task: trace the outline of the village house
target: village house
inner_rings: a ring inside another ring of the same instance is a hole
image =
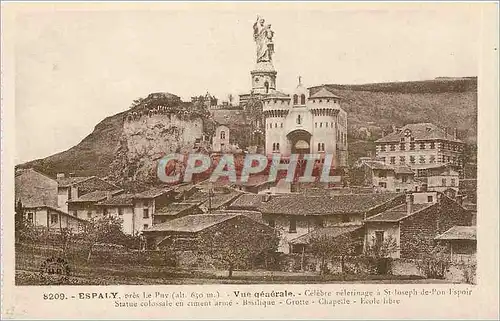
[[[453,226],[449,230],[434,238],[437,242],[446,246],[452,262],[466,262],[475,261],[477,251],[476,226]]]
[[[364,219],[404,202],[404,195],[396,193],[347,194],[334,194],[321,196],[290,193],[291,194],[268,195],[270,194],[258,195],[244,194],[230,205],[230,209],[247,210],[256,210],[261,212],[263,219],[269,226],[281,230],[282,240],[279,250],[288,254],[291,250],[289,243],[292,240],[311,232],[316,229],[346,223],[356,223],[361,224]]]
[[[186,250],[199,250],[197,241],[208,235],[218,234],[220,238],[224,238],[231,239],[243,230],[249,235],[254,238],[260,238],[265,234],[275,234],[274,230],[266,225],[244,215],[234,212],[224,212],[226,213],[189,215],[159,224],[153,226],[143,231],[149,249],[167,248],[173,250],[185,251]],[[233,246],[238,246],[236,239]]]
[[[411,168],[405,165],[389,165],[377,160],[365,160],[352,170],[352,176],[357,175],[361,176],[358,183],[362,186],[371,186],[375,191],[388,192],[399,192],[414,191],[418,184],[414,179],[415,174],[411,169]]]
[[[104,213],[96,206],[101,201],[112,198],[114,196],[118,195],[124,191],[122,190],[106,191],[102,191],[98,190],[82,195],[79,197],[71,199],[67,201],[68,212],[71,216],[76,217],[83,220],[89,220],[93,218],[97,218],[101,217]]]
[[[432,191],[443,192],[453,190],[452,195],[456,195],[459,190],[459,181],[460,181],[458,168],[457,170],[456,167],[449,164],[428,164],[418,168],[417,171],[417,180],[420,184],[421,190],[426,191]]]
[[[432,164],[446,164],[450,163],[456,165],[462,172],[463,166],[463,155],[465,144],[456,137],[456,129],[453,135],[449,134],[444,130],[431,123],[418,123],[416,124],[408,124],[381,138],[376,141],[376,156],[387,164],[394,165],[409,165],[413,170]]]
[[[16,204],[21,204],[24,218],[36,227],[43,227],[53,231],[60,230],[64,228],[68,228],[75,232],[81,231],[84,223],[82,220],[71,216],[57,207],[57,199],[58,184],[56,180],[48,176],[33,169],[22,169],[15,172],[15,192]]]
[[[120,189],[117,186],[95,176],[72,176],[68,177],[63,173],[58,173],[56,179],[58,185],[57,194],[57,203],[59,208],[68,213],[68,202],[77,199],[83,195],[96,191],[115,191]]]
[[[369,217],[364,220],[365,226],[365,247],[377,243],[381,245],[385,242],[395,242],[397,249],[390,254],[395,258],[416,258],[430,252],[436,244],[434,238],[455,226],[469,226],[471,223],[471,217],[470,213],[454,200],[439,192],[415,192],[407,194],[405,204],[393,207],[379,214]]]

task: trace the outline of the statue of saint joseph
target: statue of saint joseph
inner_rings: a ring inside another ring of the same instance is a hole
[[[262,17],[257,17],[257,21],[254,23],[253,28],[254,41],[256,42],[257,48],[257,63],[262,62],[272,62],[272,55],[274,52],[274,47],[273,40],[274,33],[271,29],[271,24],[265,25],[265,21]]]

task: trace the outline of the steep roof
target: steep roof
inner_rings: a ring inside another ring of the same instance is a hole
[[[91,192],[83,195],[76,199],[70,200],[68,200],[69,203],[88,202],[97,202],[102,201],[109,197],[109,196],[113,196],[123,191],[122,190],[108,191],[106,191],[96,190],[96,191]]]
[[[155,187],[139,193],[134,194],[134,198],[141,199],[146,199],[155,198],[162,195],[170,192],[174,190],[172,188],[156,187]]]
[[[179,218],[166,222],[154,225],[149,228],[145,229],[144,232],[156,232],[160,231],[167,232],[178,232],[195,233],[238,216],[239,214],[229,214],[202,214],[190,215]]]
[[[78,177],[76,176],[74,177],[68,177],[58,178],[56,179],[58,183],[59,187],[67,187],[86,181],[96,176],[82,176]]]
[[[441,240],[476,240],[476,226],[453,226],[452,228],[440,235],[434,239]]]
[[[338,237],[345,234],[350,233],[363,228],[363,224],[342,224],[344,225],[339,225],[320,228],[314,230],[308,233],[292,240],[288,243],[295,244],[308,244],[312,238],[326,236],[334,238]]]
[[[410,167],[406,166],[395,166],[395,173],[398,174],[409,174],[413,175],[415,174]]]
[[[198,203],[180,202],[182,203],[171,203],[164,207],[157,209],[155,213],[155,216],[175,216],[183,212],[196,207],[198,206]]]
[[[333,194],[329,196],[314,196],[299,194],[287,194],[271,196],[269,200],[261,202],[258,208],[261,212],[271,214],[296,215],[314,215],[337,214],[363,213],[375,207],[383,204],[401,195],[400,193],[372,193],[368,194]]]
[[[230,205],[231,208],[256,208],[261,204],[263,195],[259,194],[241,194],[237,199],[233,201]]]
[[[455,139],[453,135],[448,134],[443,130],[435,125],[431,123],[418,123],[414,124],[408,124],[403,127],[398,131],[393,132],[377,140],[376,142],[400,142],[401,138],[405,138],[405,131],[410,129],[412,137],[414,137],[415,141],[424,140],[444,140],[458,142],[462,142],[458,139]]]
[[[394,170],[394,167],[386,164],[384,162],[373,160],[367,160],[362,162],[364,164],[372,169],[383,170]]]
[[[57,207],[57,181],[46,175],[33,169],[24,169],[22,170],[18,170],[15,175],[15,194],[16,202],[21,199],[23,206],[40,206],[44,205]]]
[[[86,223],[89,222],[85,220],[76,216],[71,215],[54,206],[41,205],[39,206],[26,206],[24,207],[28,209],[35,208],[45,208],[49,210],[51,210],[75,220]]]
[[[338,99],[342,98],[334,94],[325,88],[324,87],[322,88],[314,94],[309,97],[309,99],[324,98],[333,98]]]
[[[133,194],[122,194],[114,196],[112,198],[108,199],[106,199],[98,203],[97,205],[104,206],[133,206]]]
[[[412,204],[412,211],[409,216],[407,212],[406,204],[400,205],[381,213],[370,217],[365,220],[365,222],[397,222],[410,216],[421,210],[422,210],[435,204],[436,203],[426,203],[422,204]]]

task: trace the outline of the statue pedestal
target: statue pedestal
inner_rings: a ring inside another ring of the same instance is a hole
[[[258,62],[255,67],[255,69],[251,72],[266,72],[277,73],[272,63],[273,62]]]

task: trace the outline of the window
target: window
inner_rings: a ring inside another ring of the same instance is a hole
[[[400,142],[404,142],[405,140],[403,136],[401,139],[400,137]]]
[[[453,177],[451,180],[451,186],[456,186],[456,181]]]
[[[415,150],[415,143],[411,142],[413,143],[410,143],[410,150]]]
[[[302,94],[301,97],[301,105],[305,105],[305,102],[306,98],[304,94]]]
[[[221,131],[220,134],[220,139],[225,139],[226,138],[225,133],[225,131]]]
[[[378,175],[379,178],[386,178],[387,176],[385,171],[380,171]]]
[[[280,144],[278,143],[276,143],[276,150],[279,151],[280,149]]]
[[[320,128],[322,128],[322,122],[320,122]]]
[[[318,143],[318,151],[324,151],[325,150],[324,143]]]
[[[433,197],[434,196],[430,195],[428,197],[427,195],[427,200],[429,203],[433,202]]]
[[[333,122],[331,122],[331,126],[333,129],[334,125]]]
[[[88,219],[92,218],[92,213],[89,211],[87,211],[87,218],[90,218]]]
[[[381,157],[381,161],[385,163],[386,161],[386,157]]]
[[[387,184],[384,182],[380,182],[379,181],[378,186],[382,188],[387,188]]]
[[[103,214],[105,217],[108,213],[108,212],[107,208],[104,208],[103,210]]]
[[[118,215],[122,216],[123,214],[123,209],[124,208],[120,207],[118,209]]]
[[[33,213],[29,212],[28,214],[27,212],[27,219],[30,223],[34,223],[34,217]]]
[[[143,227],[143,229],[146,229],[150,226],[148,224],[144,224]]]
[[[292,233],[296,233],[296,220],[295,218],[291,218],[289,222],[290,226],[289,227],[289,232]]]
[[[435,143],[433,142],[431,142],[430,147],[430,149],[435,149]]]
[[[77,216],[77,211],[75,210],[72,211],[72,216],[78,217]]]
[[[435,156],[433,155],[431,155],[429,161],[431,164],[434,163],[435,163]]]
[[[410,162],[411,164],[415,164],[415,156],[410,156]]]
[[[396,145],[392,144],[390,146],[390,150],[393,151],[395,151],[396,147]]]
[[[408,178],[406,177],[408,176],[404,175],[402,177],[402,182],[405,183],[406,183]]]
[[[58,223],[58,214],[51,214],[51,224],[54,224]]]
[[[325,122],[325,127],[328,127],[328,122]]]
[[[277,128],[277,123],[275,123],[275,128]]]
[[[405,164],[405,156],[400,156],[400,164]]]
[[[315,128],[319,127],[318,126],[318,123],[316,121],[315,123]]]
[[[68,190],[68,200],[71,200],[72,198],[71,187],[69,187]]]
[[[273,219],[269,219],[268,221],[268,225],[273,228],[275,227],[275,220]]]
[[[145,219],[149,218],[149,209],[145,208],[147,209],[143,209],[143,218]]]
[[[381,151],[386,151],[386,145],[381,145]]]
[[[298,115],[296,121],[297,124],[301,124],[301,115]]]
[[[442,178],[442,186],[446,186],[446,178]]]
[[[425,156],[421,155],[419,158],[419,163],[421,164],[425,164]]]
[[[298,104],[298,95],[294,94],[296,95],[293,95],[293,104],[296,105]]]
[[[402,143],[400,145],[400,150],[405,150],[405,145],[406,144]]]
[[[384,240],[384,236],[385,232],[383,231],[375,231],[375,245],[377,246],[381,246],[383,244]]]
[[[390,164],[395,164],[396,162],[396,157],[392,156],[391,158],[390,156]]]
[[[282,124],[281,122],[280,127],[283,128],[283,123]]]
[[[420,143],[420,149],[423,150],[425,149],[425,143]]]

